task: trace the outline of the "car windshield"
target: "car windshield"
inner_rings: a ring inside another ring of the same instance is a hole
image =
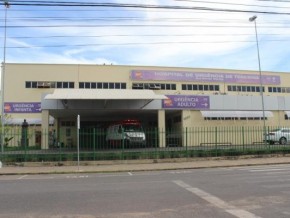
[[[127,124],[125,125],[123,125],[124,131],[127,132],[138,132],[143,131],[142,127],[141,125]]]

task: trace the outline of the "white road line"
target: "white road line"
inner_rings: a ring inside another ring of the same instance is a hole
[[[127,173],[131,176],[134,175],[130,172]]]
[[[202,190],[201,189],[192,187],[189,185],[180,180],[177,180],[172,182],[192,193],[198,196],[204,200],[221,209],[222,209],[228,213],[234,215],[235,217],[242,218],[259,218],[261,217],[257,216],[254,214],[242,209],[240,209],[230,204],[229,204],[221,199]]]
[[[28,176],[29,175],[24,175],[18,178],[20,180]]]
[[[259,172],[274,171],[290,171],[290,169],[278,168],[273,169],[275,168],[267,168],[269,169],[266,168],[264,169],[256,169],[252,170],[252,169],[248,171],[253,172]]]

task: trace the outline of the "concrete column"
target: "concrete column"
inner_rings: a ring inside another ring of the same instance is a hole
[[[41,144],[41,149],[47,149],[49,148],[48,144],[49,146],[48,140],[49,142],[49,111],[47,110],[42,110],[42,123],[41,130],[42,128]]]
[[[190,133],[188,133],[190,128],[192,124],[190,123],[192,122],[191,119],[191,111],[189,110],[182,110],[181,120],[182,128],[182,146],[187,146],[185,145],[189,146],[190,142],[189,139],[191,138],[187,135]]]
[[[165,117],[165,110],[158,110],[158,124],[159,140],[159,147],[165,147],[166,145],[166,134]]]

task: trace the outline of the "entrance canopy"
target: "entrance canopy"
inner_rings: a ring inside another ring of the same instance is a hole
[[[45,96],[46,101],[47,100],[156,100],[166,99],[168,98],[164,95],[155,94],[153,90],[140,90],[118,89],[55,89],[53,93]]]

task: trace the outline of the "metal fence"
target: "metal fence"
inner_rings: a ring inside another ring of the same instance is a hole
[[[290,144],[287,142],[282,144],[276,143],[267,143],[263,141],[265,132],[268,133],[280,127],[267,127],[266,130],[261,127],[199,127],[187,128],[180,130],[166,130],[155,128],[145,130],[146,144],[134,144],[126,143],[126,139],[114,143],[110,142],[105,138],[107,134],[105,129],[89,128],[83,128],[79,130],[79,141],[77,138],[77,130],[67,137],[67,132],[63,132],[59,131],[57,135],[52,131],[41,132],[36,129],[29,129],[24,132],[19,128],[11,128],[5,131],[4,142],[1,146],[1,153],[0,160],[5,163],[16,162],[49,162],[76,161],[79,157],[81,161],[116,160],[143,159],[185,158],[194,157],[206,157],[229,156],[280,153],[290,153]],[[48,146],[44,149],[41,145],[44,137],[48,142]]]

